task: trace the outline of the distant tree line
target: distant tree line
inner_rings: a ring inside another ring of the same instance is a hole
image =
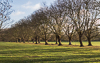
[[[100,40],[99,35],[99,33],[97,23],[96,23],[99,17],[100,13],[100,1],[94,0],[58,0],[49,6],[49,7],[45,5],[40,9],[34,12],[30,15],[24,18],[19,20],[16,24],[12,25],[12,27],[8,29],[2,30],[1,33],[1,41],[9,41],[24,42],[24,44],[27,40],[28,42],[33,41],[33,43],[36,42],[36,44],[40,43],[41,39],[43,41],[45,41],[45,45],[48,45],[48,40],[52,41],[56,41],[55,43],[59,45],[62,45],[61,40],[65,41],[69,41],[69,45],[71,45],[71,41],[78,41],[79,39],[80,45],[80,46],[84,46],[83,45],[82,41],[85,40],[89,41],[88,42],[88,46],[92,46],[91,41],[92,40]]]

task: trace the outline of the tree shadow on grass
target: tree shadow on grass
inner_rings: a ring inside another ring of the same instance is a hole
[[[85,63],[88,62],[86,63],[91,62],[100,62],[100,59],[95,59],[96,57],[100,57],[100,55],[71,55],[69,56],[41,56],[43,57],[36,56],[22,57],[0,57],[0,63]],[[72,61],[67,61],[67,60],[71,60]],[[82,59],[85,58],[85,60]],[[92,59],[91,60],[91,58],[92,58]],[[74,60],[73,61],[73,59],[74,59]]]
[[[0,51],[0,54],[13,54],[11,55],[15,54],[19,54],[20,53],[21,54],[26,53],[33,54],[37,53],[36,54],[49,53],[57,53],[55,52],[63,53],[64,52],[69,53],[70,52],[74,54],[89,54],[87,53],[92,54],[97,54],[94,52],[90,52],[93,50],[97,50],[99,49],[94,49],[80,48],[53,48],[55,49],[51,48],[53,49],[29,49],[31,50],[27,49],[23,50],[22,49],[14,50]],[[98,52],[98,54],[99,54],[99,53]]]
[[[100,58],[100,56],[99,52],[97,53],[90,51],[93,50],[99,50],[96,48],[92,48],[94,49],[88,48],[50,48],[46,49],[46,48],[41,49],[43,48],[37,49],[39,48],[36,49],[32,48],[34,49],[29,49],[31,50],[27,49],[23,50],[19,49],[18,50],[14,50],[0,51],[0,54],[4,54],[5,56],[5,54],[14,56],[12,55],[14,54],[18,54],[19,53],[23,55],[25,53],[27,53],[31,55],[31,54],[34,56],[29,56],[15,57],[0,57],[0,63],[40,63],[38,62],[43,63],[48,63],[46,62],[51,63],[78,63],[93,62],[99,62],[100,60],[100,59],[96,59],[96,58]],[[41,55],[44,54],[43,56],[39,56],[37,55]],[[67,54],[69,53],[73,54],[71,55]],[[82,59],[86,58],[85,59],[85,60]],[[53,53],[51,54],[48,53]],[[63,54],[60,53],[65,53]],[[88,55],[85,54],[90,54]],[[54,53],[56,54],[53,54]],[[61,54],[58,54],[59,53]],[[69,61],[70,60],[72,61]]]

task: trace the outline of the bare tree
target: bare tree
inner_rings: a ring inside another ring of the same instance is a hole
[[[91,39],[97,36],[98,35],[97,28],[98,30],[97,26],[97,22],[96,24],[97,19],[100,14],[100,10],[99,12],[100,9],[99,2],[95,0],[86,0],[88,1],[84,1],[85,6],[83,7],[85,7],[83,11],[82,12],[84,16],[85,24],[85,35],[87,38],[88,42],[88,46],[92,46],[91,41]],[[96,33],[95,34],[95,32],[96,32]]]
[[[40,20],[41,24],[40,28],[41,26],[41,31],[45,37],[44,40],[45,38],[45,45],[49,44],[47,43],[51,33],[50,25],[50,21],[48,13],[50,13],[48,11],[48,7],[46,6],[47,7],[43,8],[40,9],[42,17],[41,18],[41,22]]]
[[[12,0],[0,0],[0,29],[1,29],[3,25],[6,21],[10,19],[10,16],[9,15],[13,12],[10,10],[12,6],[11,7],[10,2],[12,2]]]
[[[61,41],[61,37],[63,34],[63,30],[62,32],[63,27],[62,29],[65,17],[65,13],[64,15],[62,8],[58,7],[58,4],[57,3],[59,2],[55,3],[55,5],[51,5],[49,12],[50,18],[50,25],[51,23],[50,27],[52,31],[56,36],[56,45],[58,40],[60,46],[61,44],[62,46]]]
[[[66,13],[66,16],[70,17],[73,22],[73,24],[75,27],[77,34],[78,32],[79,38],[80,46],[83,46],[82,39],[82,37],[86,29],[92,29],[94,25],[98,15],[99,15],[99,7],[97,6],[98,4],[99,3],[95,0],[66,0],[68,1],[64,0],[63,1],[61,5],[63,6]]]
[[[40,27],[41,23],[40,22],[42,16],[39,14],[39,11],[35,11],[37,12],[33,12],[35,13],[31,15],[31,19],[30,24],[32,29],[33,27],[35,37],[36,43],[37,44],[39,40],[37,39],[39,39],[41,35],[41,31]]]
[[[72,45],[71,42],[73,35],[75,31],[73,24],[66,22],[68,23],[65,23],[64,29],[63,29],[65,33],[65,36],[66,34],[69,40],[69,45]],[[71,21],[70,20],[70,22],[71,22]]]

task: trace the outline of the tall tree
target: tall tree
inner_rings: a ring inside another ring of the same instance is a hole
[[[35,37],[36,45],[38,42],[39,37],[40,39],[41,34],[40,25],[41,25],[40,21],[42,16],[39,14],[39,11],[35,11],[37,12],[33,12],[35,13],[31,15],[31,19],[30,24],[32,29],[33,28]]]
[[[40,9],[40,15],[39,15],[41,19],[40,20],[41,25],[40,26],[41,29],[40,29],[43,35],[44,35],[43,39],[45,39],[45,45],[49,44],[47,43],[50,36],[50,31],[51,33],[50,26],[49,27],[50,23],[49,21],[50,21],[48,13],[48,7],[47,6],[45,7]]]
[[[51,23],[50,27],[52,31],[56,36],[56,41],[58,40],[60,46],[61,44],[62,46],[61,41],[61,37],[63,33],[62,29],[65,17],[65,14],[64,14],[62,9],[59,7],[57,7],[57,3],[54,4],[56,5],[51,5],[49,12],[50,18],[50,25]],[[56,43],[57,43],[58,42],[56,42]]]
[[[85,7],[83,11],[82,9],[82,15],[84,15],[85,25],[85,35],[87,38],[88,42],[88,46],[92,46],[91,41],[91,39],[97,36],[98,35],[97,28],[98,30],[97,25],[97,23],[96,22],[98,18],[99,14],[100,16],[100,10],[99,12],[100,9],[99,2],[95,0],[85,0],[84,3],[85,4],[84,7]],[[96,32],[96,33],[95,34],[95,32]]]
[[[76,30],[79,36],[80,47],[81,46],[83,46],[82,39],[83,33],[84,35],[85,30],[90,32],[89,34],[88,32],[88,36],[89,40],[88,38],[89,44],[90,45],[91,45],[89,36],[91,34],[90,29],[91,29],[92,32],[92,28],[93,28],[96,21],[97,17],[100,13],[100,11],[98,10],[100,10],[98,5],[98,1],[94,0],[69,0],[67,1],[67,5],[66,8],[67,6],[67,11],[69,11],[67,14],[67,16],[71,18],[75,27],[76,27]]]
[[[66,34],[69,40],[69,45],[72,45],[71,42],[73,35],[75,31],[73,24],[71,24],[67,22],[68,23],[65,23],[64,29],[63,29],[65,33],[65,36]]]

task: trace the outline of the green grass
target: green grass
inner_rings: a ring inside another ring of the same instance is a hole
[[[4,42],[0,42],[0,63],[94,63],[92,62],[96,63],[100,63],[100,48],[99,46],[100,42],[93,42],[91,43],[95,46],[86,46],[87,45],[87,42],[82,43],[85,45],[85,47],[79,47],[79,46],[79,42],[72,42],[73,45],[69,46],[68,45],[67,46],[68,42],[62,42],[62,44],[67,44],[62,46],[54,45],[49,45],[37,44],[27,43],[23,44],[25,43],[16,43]],[[54,44],[54,42],[49,42],[49,44]],[[78,45],[78,46],[72,46],[74,45]]]

